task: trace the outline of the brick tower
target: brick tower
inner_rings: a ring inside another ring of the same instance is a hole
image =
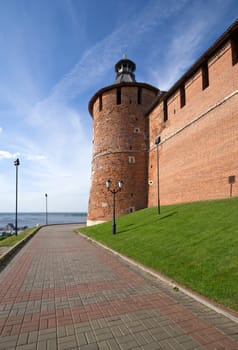
[[[148,148],[149,144],[148,125],[148,120],[146,112],[159,93],[158,89],[148,84],[136,82],[134,73],[136,69],[135,63],[125,57],[115,65],[116,77],[115,83],[98,91],[92,98],[89,103],[89,110],[93,120],[93,150],[92,169],[91,186],[88,211],[88,225],[111,220],[112,214],[112,197],[105,185],[106,180],[110,179],[112,183],[112,188],[117,188],[117,184],[119,180],[123,181],[123,189],[117,194],[116,201],[116,215],[120,216],[142,208],[147,207],[148,184]]]

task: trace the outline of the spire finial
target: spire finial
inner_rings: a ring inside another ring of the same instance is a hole
[[[125,53],[123,55],[123,59],[127,59],[127,57]]]

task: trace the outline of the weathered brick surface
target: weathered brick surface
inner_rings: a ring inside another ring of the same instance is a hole
[[[238,195],[238,105],[238,64],[232,66],[230,44],[228,43],[208,62],[209,76],[209,86],[202,91],[201,69],[185,84],[186,98],[186,105],[181,109],[179,105],[179,91],[168,100],[168,119],[164,124],[162,106],[158,106],[150,115],[150,142],[148,178],[154,182],[149,187],[148,206],[157,205],[157,173],[156,150],[153,140],[160,134],[162,142],[159,148],[160,188],[161,203],[165,204],[223,198]],[[228,182],[228,177],[233,175],[236,177],[236,182],[231,186]]]
[[[148,120],[145,116],[145,111],[153,101],[157,92],[155,88],[147,89],[139,84],[134,83],[121,86],[121,104],[117,104],[116,96],[117,92],[117,85],[113,86],[109,91],[104,92],[94,101],[93,108],[94,138],[94,143],[92,169],[92,179],[89,205],[88,212],[88,220],[107,220],[111,218],[112,208],[112,196],[106,189],[105,182],[109,177],[112,181],[112,187],[117,187],[118,180],[124,181],[124,187],[120,194],[117,195],[117,204],[116,209],[117,215],[127,214],[131,211],[147,207],[147,191],[148,175],[147,171],[148,157]],[[138,88],[141,87],[141,103],[138,103]],[[102,110],[99,110],[99,99],[102,98]]]

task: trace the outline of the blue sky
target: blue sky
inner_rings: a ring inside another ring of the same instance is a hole
[[[114,65],[125,54],[137,64],[136,81],[149,83],[163,90],[168,90],[197,59],[227,28],[238,16],[238,0],[117,0],[38,0],[1,0],[0,5],[0,43],[1,47],[0,62],[0,212],[15,211],[15,168],[13,163],[16,158],[20,158],[19,177],[19,211],[45,211],[45,193],[48,193],[48,211],[87,211],[90,184],[92,149],[92,120],[88,111],[88,102],[96,91],[113,83],[115,78]]]

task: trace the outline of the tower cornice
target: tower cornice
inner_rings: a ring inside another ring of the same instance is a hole
[[[97,98],[104,93],[111,90],[115,89],[119,87],[129,87],[127,86],[134,87],[140,87],[145,88],[154,92],[158,94],[158,95],[160,94],[160,90],[157,88],[149,84],[141,82],[123,82],[121,83],[113,84],[103,88],[97,91],[90,100],[89,103],[88,108],[89,112],[93,118],[93,112],[92,114],[93,108],[93,106]]]

